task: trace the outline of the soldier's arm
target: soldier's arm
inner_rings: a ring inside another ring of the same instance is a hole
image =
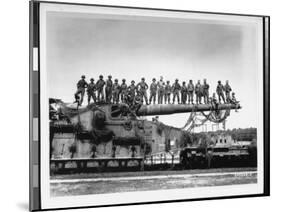
[[[77,85],[77,89],[79,87],[80,81],[81,80],[79,80],[76,85]]]

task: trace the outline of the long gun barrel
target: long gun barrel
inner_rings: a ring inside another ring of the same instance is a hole
[[[194,105],[184,104],[169,104],[163,105],[160,104],[156,105],[142,105],[139,110],[138,109],[137,115],[141,116],[160,115],[165,115],[178,113],[199,112],[209,111],[216,110],[241,109],[241,106],[238,104],[218,104],[217,107],[211,104]]]

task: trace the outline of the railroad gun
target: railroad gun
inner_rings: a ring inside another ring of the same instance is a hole
[[[153,164],[155,157],[158,158],[161,154],[161,162],[170,163],[174,163],[179,160],[181,149],[185,151],[183,144],[186,138],[185,134],[198,125],[195,124],[194,117],[200,114],[205,119],[201,122],[211,121],[217,123],[223,122],[230,114],[230,110],[237,110],[242,108],[239,104],[202,104],[198,105],[182,104],[152,105],[141,105],[138,107],[132,107],[126,104],[107,104],[103,103],[91,104],[84,108],[80,108],[75,104],[70,105],[56,99],[50,99],[50,158],[52,171],[67,170],[65,169],[82,171],[101,170],[108,168],[121,170],[128,167],[141,169],[146,165]],[[163,124],[154,117],[152,121],[146,120],[145,116],[156,116],[172,114],[185,113],[190,115],[184,128],[177,128]]]

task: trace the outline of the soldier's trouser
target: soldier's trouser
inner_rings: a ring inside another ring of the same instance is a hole
[[[193,103],[193,97],[194,93],[192,92],[188,92],[188,101],[189,105],[191,103]]]
[[[202,95],[199,93],[197,93],[196,96],[196,104],[201,104]]]
[[[110,103],[112,98],[112,88],[107,88],[105,89],[106,101],[108,103]]]
[[[89,92],[87,93],[88,97],[88,105],[90,103],[91,99],[92,98],[95,104],[96,102],[96,97],[95,92]]]
[[[144,98],[146,103],[147,105],[148,103],[147,92],[145,91],[141,91],[142,98]]]
[[[158,104],[163,104],[163,102],[164,90],[159,90],[158,93]]]
[[[80,106],[83,102],[84,95],[85,93],[85,88],[78,88],[75,94],[75,98],[78,97],[79,94],[81,94],[80,101],[79,102]]]
[[[132,99],[136,98],[135,97],[135,92],[131,92],[129,93]]]
[[[113,103],[119,103],[120,93],[118,92],[113,92]]]
[[[222,92],[218,92],[217,95],[218,93],[219,103],[221,103],[221,98],[225,104],[225,100],[224,93]]]
[[[149,101],[150,105],[153,100],[153,104],[155,104],[156,98],[156,92],[151,92],[150,94]]]
[[[103,89],[101,90],[97,90],[97,97],[98,101],[103,101],[104,99],[104,93]]]
[[[126,93],[125,92],[121,92],[121,100],[123,104],[124,102]]]
[[[224,92],[226,93],[226,101],[229,102],[230,102],[230,98],[231,100],[230,96],[230,92],[226,91],[228,92]]]
[[[207,104],[209,103],[209,91],[204,91],[204,103]]]
[[[173,92],[173,103],[175,103],[175,100],[177,96],[177,98],[178,103],[180,103],[179,92],[180,91],[175,91],[177,92]]]
[[[170,93],[166,93],[168,94],[165,94],[165,105],[166,103],[170,104]]]
[[[181,92],[181,99],[182,103],[181,101],[182,104],[186,104],[187,97],[187,93],[185,92]]]

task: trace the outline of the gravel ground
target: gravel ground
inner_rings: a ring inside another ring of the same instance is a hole
[[[242,167],[244,168],[228,168],[208,169],[203,169],[183,170],[177,170],[147,171],[127,172],[114,172],[94,173],[89,173],[75,174],[59,175],[55,175],[51,176],[51,180],[54,179],[76,179],[95,178],[100,178],[119,177],[140,176],[147,176],[164,175],[168,175],[187,174],[191,174],[208,173],[235,172],[252,171],[256,171],[257,169],[258,168],[250,167],[246,168]]]
[[[51,196],[62,196],[77,195],[98,194],[139,191],[170,189],[187,188],[209,186],[235,185],[240,184],[250,184],[257,183],[257,177],[256,170],[250,169],[235,169],[229,169],[197,170],[174,171],[150,172],[142,172],[142,174],[130,173],[132,172],[124,173],[106,173],[106,177],[101,174],[93,174],[83,175],[83,179],[80,175],[70,176],[64,181],[63,176],[56,177],[51,184]]]

